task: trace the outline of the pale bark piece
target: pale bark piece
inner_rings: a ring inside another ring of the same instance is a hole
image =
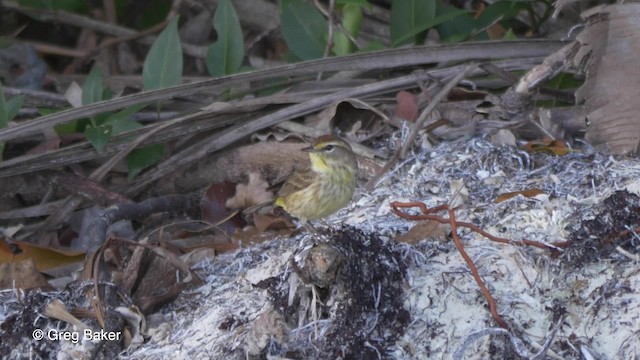
[[[640,54],[640,3],[626,3],[626,4],[596,7],[583,13],[588,26],[576,39],[582,46],[573,60],[575,66],[583,66],[586,71],[587,77],[584,84],[576,94],[578,103],[584,102],[588,127],[585,138],[599,150],[617,154],[637,152],[640,138],[640,104],[637,87],[640,82],[640,68],[638,64],[638,54]]]
[[[37,269],[33,260],[32,259],[29,259],[14,263],[8,263],[0,264],[0,289],[10,289],[14,288],[23,289],[33,289],[47,286],[47,283],[44,277]]]

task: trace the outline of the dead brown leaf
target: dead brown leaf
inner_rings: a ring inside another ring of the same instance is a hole
[[[422,240],[429,238],[440,239],[444,239],[446,235],[449,230],[449,226],[444,224],[439,223],[434,221],[423,221],[418,223],[414,226],[406,233],[396,237],[396,241],[411,244],[416,244]]]
[[[49,139],[46,140],[41,143],[28,151],[27,152],[26,154],[32,155],[45,153],[49,151],[56,150],[60,147],[61,142],[60,138],[56,136],[56,137]]]
[[[544,139],[542,140],[532,141],[525,144],[522,147],[524,150],[532,153],[537,152],[548,153],[560,156],[566,155],[568,153],[575,150],[569,148],[564,140],[555,139]]]
[[[247,184],[237,184],[236,186],[235,195],[226,201],[226,207],[229,209],[245,209],[255,205],[261,204],[270,200],[273,199],[273,193],[268,190],[269,184],[257,173],[253,172],[249,174],[249,179]]]
[[[527,198],[532,198],[545,193],[541,190],[536,188],[532,189],[529,189],[525,190],[506,193],[502,194],[497,197],[495,201],[496,203],[500,203],[512,198],[518,195],[521,195]]]
[[[241,230],[235,231],[237,232],[233,234],[232,239],[234,244],[255,244],[263,242],[272,240],[275,238],[283,238],[291,236],[295,229],[289,228],[277,230],[261,231],[252,225]]]
[[[233,233],[238,228],[246,225],[246,223],[238,213],[229,219],[226,219],[232,215],[232,211],[226,206],[227,201],[234,196],[237,184],[232,183],[228,181],[223,181],[215,184],[211,184],[201,199],[200,205],[202,216],[202,220],[211,224],[216,224],[219,228],[228,233]]]
[[[390,121],[387,115],[372,105],[359,99],[351,98],[348,98],[334,103],[308,121],[307,125],[312,127],[324,133],[330,133],[334,126],[341,128],[346,132],[354,132],[354,126],[359,127],[365,127],[361,124],[356,126],[357,122],[365,123],[369,123],[371,118],[376,115],[388,123]]]
[[[35,266],[40,272],[49,269],[83,261],[85,256],[83,252],[60,249],[50,247],[31,244],[20,241],[13,241],[12,243],[20,248],[22,252],[14,255],[7,245],[2,241],[0,241],[0,264],[18,263],[27,260],[33,260]]]
[[[447,95],[447,101],[461,101],[480,100],[484,100],[487,96],[487,92],[484,91],[470,90],[463,87],[454,87]]]
[[[257,229],[262,232],[270,230],[275,230],[290,229],[295,228],[295,225],[287,218],[283,216],[273,216],[273,215],[254,213],[254,224]]]

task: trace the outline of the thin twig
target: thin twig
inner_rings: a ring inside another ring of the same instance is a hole
[[[372,190],[385,173],[390,169],[401,159],[405,159],[406,153],[418,131],[423,128],[423,123],[429,115],[454,86],[462,80],[466,76],[476,69],[478,65],[471,65],[456,76],[448,83],[443,88],[433,99],[416,120],[413,125],[408,136],[405,140],[405,144],[400,148],[399,146],[394,154],[374,177],[365,185],[368,190]],[[421,72],[420,74],[416,74],[416,76],[425,76]]]
[[[479,66],[476,64],[470,64],[467,68],[452,79],[443,87],[441,91],[437,93],[426,108],[421,113],[414,123],[406,140],[401,150],[399,158],[404,159],[406,154],[414,139],[417,135],[418,131],[424,127],[424,123],[430,114],[435,108],[447,95],[456,85]]]
[[[560,318],[546,337],[543,345],[537,353],[533,354],[527,350],[524,342],[519,338],[507,330],[500,328],[488,328],[472,332],[466,338],[461,346],[454,352],[453,357],[454,360],[459,360],[464,358],[465,350],[475,341],[482,337],[489,335],[503,335],[508,337],[513,348],[520,357],[531,360],[540,360],[545,358],[545,354],[548,352],[553,340],[564,320],[564,318]]]
[[[329,0],[329,9],[325,10],[319,2],[319,0],[315,0],[314,2],[317,8],[327,17],[328,29],[328,36],[326,45],[324,51],[323,58],[329,57],[331,49],[333,47],[334,25],[335,0]],[[316,80],[319,81],[322,79],[322,72],[318,72]]]
[[[461,255],[467,264],[482,293],[489,305],[492,316],[501,328],[508,329],[507,325],[498,313],[496,304],[480,275],[475,265],[464,249],[464,247],[457,234],[458,227],[465,227],[486,237],[492,241],[511,244],[524,244],[545,249],[557,250],[559,246],[566,246],[568,242],[557,243],[552,245],[529,240],[515,241],[494,236],[489,234],[473,224],[455,221],[455,211],[448,205],[440,205],[430,210],[423,202],[410,202],[406,203],[400,202],[391,202],[392,211],[400,217],[412,220],[430,220],[442,223],[450,223],[452,236],[455,245]],[[419,207],[423,214],[418,215],[413,215],[400,211],[399,208],[409,208],[411,207]],[[444,210],[448,211],[449,217],[448,219],[432,214]]]
[[[249,42],[245,45],[245,51],[247,58],[249,55],[260,41],[274,33],[278,30],[280,26],[279,24],[275,24],[264,30]]]
[[[451,228],[452,237],[455,245],[461,255],[464,259],[471,271],[472,275],[476,281],[482,293],[489,305],[491,314],[501,328],[508,329],[507,324],[497,312],[497,306],[491,294],[487,288],[483,280],[479,274],[478,270],[473,261],[469,256],[464,249],[464,247],[457,234],[457,224],[455,218],[455,213],[453,209],[447,206]]]
[[[429,63],[478,59],[544,56],[558,48],[559,42],[528,42],[490,43],[475,43],[452,45],[426,46],[395,49],[371,53],[359,53],[346,56],[315,60],[262,70],[238,74],[162,89],[147,91],[143,93],[125,96],[44,116],[0,130],[0,142],[35,133],[45,128],[101,113],[118,109],[134,104],[163,100],[177,96],[186,96],[205,90],[214,91],[233,86],[237,84],[263,80],[284,76],[294,76],[322,71],[363,70],[380,69]],[[516,68],[522,68],[526,65],[532,65],[540,59],[521,59],[504,61],[501,66],[514,68],[515,63],[521,64]]]
[[[174,0],[170,9],[170,10],[164,20],[146,29],[136,33],[131,34],[127,36],[123,36],[116,38],[111,38],[104,41],[86,54],[83,60],[93,57],[100,53],[103,50],[109,47],[125,42],[136,40],[162,31],[173,18],[178,15],[178,10],[182,0]]]
[[[362,47],[354,36],[350,32],[346,30],[342,24],[339,21],[332,25],[339,27],[337,28],[343,32],[348,39],[359,49],[363,48]],[[328,10],[323,7],[319,2],[319,0],[315,0],[314,2],[316,6],[323,15],[328,18],[331,16],[331,18],[334,18],[333,13],[335,12],[332,10]],[[334,9],[335,5],[330,3],[330,9]],[[333,3],[336,0],[329,0]],[[333,36],[329,35],[330,39]]]
[[[138,32],[135,30],[106,22],[93,19],[86,16],[60,10],[54,11],[23,6],[14,1],[3,1],[2,6],[28,15],[42,21],[50,21],[93,30],[101,33],[118,37],[137,36]],[[202,58],[206,57],[206,47],[183,43],[182,45],[184,53],[192,56]],[[155,39],[149,38],[140,39],[142,43],[150,45]],[[173,17],[171,11],[168,16]]]
[[[125,42],[136,40],[147,36],[152,35],[163,30],[169,22],[167,19],[161,22],[139,32],[129,35],[116,38],[110,38],[102,42],[97,46],[88,52],[84,55],[83,60],[91,58],[97,55],[102,51],[107,48]]]
[[[184,116],[179,118],[169,121],[151,130],[132,141],[123,149],[90,174],[89,179],[98,183],[102,181],[103,179],[114,166],[128,155],[132,151],[142,143],[155,134],[170,127],[180,123],[191,118],[191,116]],[[71,195],[65,199],[64,205],[60,206],[59,210],[50,215],[43,223],[39,230],[43,232],[56,227],[60,223],[66,221],[70,215],[83,201],[83,197],[79,195]]]
[[[316,98],[304,103],[291,106],[248,122],[235,125],[216,134],[212,138],[202,140],[202,143],[195,144],[191,147],[175,154],[145,174],[145,178],[140,180],[129,187],[129,195],[135,194],[142,190],[145,186],[174,171],[203,157],[214,150],[218,150],[243,137],[266,127],[274,125],[282,121],[305,115],[329,105],[336,101],[349,97],[360,97],[364,98],[392,91],[396,91],[415,81],[415,75],[394,79],[386,80]],[[429,73],[438,75],[457,73],[453,68],[433,70]],[[463,69],[460,65],[454,68]],[[484,72],[478,69],[478,73]]]
[[[60,56],[76,58],[81,58],[86,55],[85,51],[75,49],[49,43],[41,42],[33,40],[21,39],[20,40],[21,43],[25,43],[31,45],[39,53]]]
[[[409,202],[405,203],[401,202],[391,202],[392,212],[401,217],[410,220],[431,220],[445,224],[449,223],[449,220],[436,215],[430,215],[435,212],[445,210],[447,205],[443,205],[430,209],[422,202]],[[512,240],[495,236],[488,233],[472,223],[462,222],[457,222],[457,227],[464,227],[476,232],[492,241],[500,243],[516,245],[526,245],[548,250],[555,251],[568,246],[570,242],[568,241],[563,241],[550,243],[544,243],[525,239],[519,240]],[[424,214],[418,215],[413,215],[397,210],[400,208],[410,208],[412,207],[419,207]]]

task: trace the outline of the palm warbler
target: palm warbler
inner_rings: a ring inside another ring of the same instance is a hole
[[[277,194],[274,204],[283,208],[288,214],[299,219],[303,225],[307,225],[307,221],[320,219],[329,216],[348,204],[356,187],[357,171],[357,161],[350,145],[345,141],[335,136],[329,135],[317,137],[310,147],[301,149],[309,153],[311,168],[305,171],[294,172],[286,181]]]

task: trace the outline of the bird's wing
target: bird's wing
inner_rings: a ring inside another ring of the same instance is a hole
[[[307,187],[314,182],[315,178],[317,175],[315,172],[309,169],[309,170],[295,172],[294,174],[289,177],[277,194],[277,197],[285,197],[294,193]]]

